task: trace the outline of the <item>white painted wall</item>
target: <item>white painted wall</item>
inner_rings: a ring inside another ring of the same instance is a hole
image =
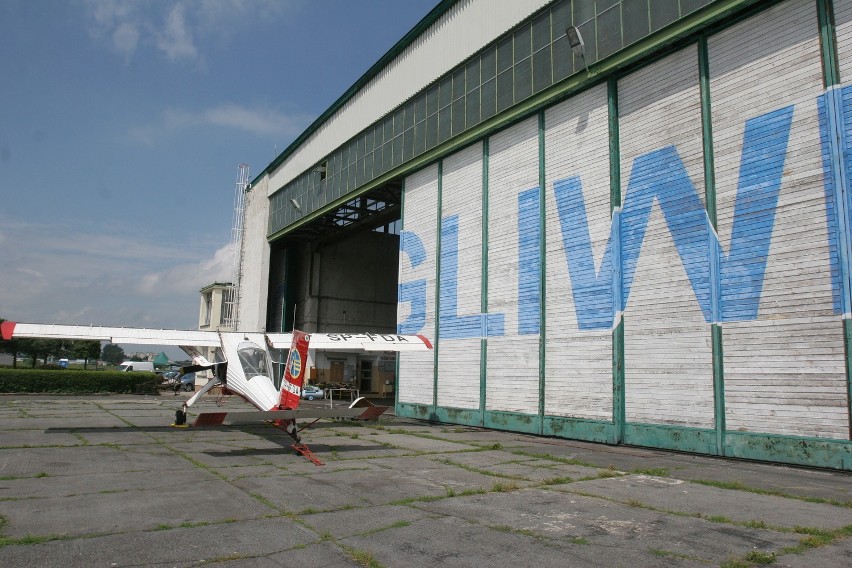
[[[712,427],[714,422],[712,356],[710,327],[700,309],[668,224],[656,202],[652,207],[624,316],[624,340],[626,416],[628,422],[675,424],[700,427]],[[633,162],[638,157],[673,145],[700,200],[704,203],[704,178],[697,48],[692,45],[620,80],[618,85],[622,204],[637,199],[630,194],[641,175]],[[661,177],[659,192],[670,192],[679,200],[685,198],[682,186],[664,186],[669,180]],[[704,257],[705,269],[710,260]]]
[[[519,312],[518,197],[521,192],[539,187],[538,122],[537,117],[532,117],[489,138],[488,209],[488,314],[503,313],[505,320],[505,335],[488,337],[487,349],[486,409],[538,414],[539,396],[539,335],[520,335],[518,329]]]
[[[437,232],[438,212],[438,165],[433,165],[406,178],[403,202],[404,209],[414,214],[404,216],[403,231],[414,232],[422,242],[426,257],[413,263],[409,255],[401,252],[399,256],[399,282],[403,283],[426,280],[425,323],[419,332],[434,342],[435,336],[435,309]],[[398,400],[404,403],[432,404],[434,396],[434,352],[399,353]],[[398,310],[398,322],[406,322],[411,315],[411,304],[400,299]]]
[[[731,430],[847,438],[849,433],[842,324],[839,316],[833,314],[825,202],[816,100],[822,92],[821,65],[815,4],[809,0],[791,0],[710,38],[710,66],[720,241],[726,249],[730,240],[745,120],[795,104],[787,154],[757,321],[726,323],[723,328],[727,426]]]
[[[454,217],[458,220],[458,255],[456,259],[448,258],[446,245],[442,243],[442,270],[448,269],[451,262],[455,262],[457,269],[457,306],[456,315],[460,318],[477,318],[481,311],[482,291],[482,144],[475,144],[444,160],[442,168],[442,201],[441,210],[442,220]],[[477,337],[441,340],[438,359],[438,404],[442,406],[479,409],[480,400],[480,380],[481,338]],[[447,292],[442,288],[442,295]]]
[[[270,201],[267,197],[267,190],[268,177],[264,176],[253,188],[246,193],[244,208],[245,214],[241,255],[241,273],[240,294],[238,310],[238,330],[255,331],[265,331],[269,275],[270,248],[266,235]]]
[[[546,385],[545,414],[604,420],[612,418],[612,366],[611,362],[612,336],[610,329],[580,329],[574,298],[575,289],[568,270],[568,255],[576,254],[577,241],[563,239],[562,224],[555,199],[554,184],[578,176],[582,186],[583,204],[589,227],[588,234],[591,244],[595,273],[608,281],[607,290],[612,291],[611,267],[604,270],[601,266],[611,229],[607,88],[602,84],[548,110],[545,115],[546,213],[547,250],[546,255]],[[573,225],[581,211],[573,209],[565,222]]]

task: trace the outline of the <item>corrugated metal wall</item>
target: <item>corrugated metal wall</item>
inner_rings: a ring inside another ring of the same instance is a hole
[[[545,221],[547,236],[546,269],[546,385],[545,414],[601,420],[612,419],[613,378],[611,358],[600,355],[611,352],[614,305],[612,263],[610,244],[611,215],[607,88],[604,83],[545,111],[545,162],[549,190],[545,194],[547,216]]]
[[[502,318],[488,328],[486,383],[486,409],[537,414],[539,404],[539,302],[537,281],[539,270],[539,145],[538,124],[536,118],[530,118],[493,136],[489,141],[488,200],[488,313]]]
[[[480,400],[479,384],[481,352],[481,328],[479,315],[482,301],[482,236],[483,220],[481,216],[468,214],[471,208],[480,209],[482,202],[483,152],[481,144],[475,144],[445,160],[442,165],[441,238],[440,337],[448,338],[438,352],[438,405],[457,408],[478,409]]]
[[[591,440],[635,444],[852,470],[846,314],[852,311],[852,236],[852,83],[825,88],[817,0],[787,0],[685,46],[649,64],[578,93],[406,179],[403,222],[407,238],[423,244],[422,259],[411,269],[405,244],[400,274],[400,330],[437,336],[438,374],[427,360],[415,368],[405,355],[400,366],[399,413]],[[852,0],[834,2],[840,81],[849,80],[852,57]],[[410,316],[412,301],[403,293],[417,282],[424,286],[432,315],[437,308],[439,333]],[[464,320],[469,325],[461,336],[450,324]],[[480,370],[480,341],[486,345],[484,373]],[[481,413],[448,414],[449,409],[478,409]],[[433,380],[438,384],[437,405],[432,399]]]
[[[438,193],[438,166],[431,166],[407,178],[405,186],[406,206],[418,214],[405,217],[403,232],[400,237],[399,274],[400,287],[399,294],[398,321],[408,323],[400,326],[400,333],[419,333],[435,339],[435,324],[436,254],[438,243],[437,226],[439,210]],[[407,380],[398,383],[398,397],[400,401],[419,404],[434,404],[434,357],[432,352],[418,353],[400,353],[399,360],[399,376],[406,376]]]
[[[711,333],[693,290],[708,289],[709,269],[708,254],[692,254],[694,248],[708,249],[704,209],[704,180],[697,47],[690,46],[618,81],[619,125],[623,200],[621,244],[622,272],[625,303],[624,317],[626,418],[628,422],[675,424],[699,427],[713,427],[713,387]],[[701,208],[689,207],[697,198]]]
[[[815,2],[798,0],[778,6],[710,39],[710,72],[714,114],[714,152],[716,160],[720,242],[730,244],[726,254],[732,269],[757,274],[766,263],[756,318],[741,322],[742,298],[723,293],[726,407],[728,429],[849,439],[843,332],[839,316],[833,313],[829,241],[826,231],[826,210],[816,102],[823,90]],[[749,168],[743,147],[743,121],[758,120],[775,111],[774,122],[766,130],[777,137],[754,141],[754,152],[764,152],[774,144],[787,146],[775,204],[768,198],[758,205],[768,220],[775,213],[771,236],[756,222],[741,243],[732,241],[737,221],[737,196],[749,190],[747,178],[755,185],[778,184],[769,166]],[[764,244],[765,260],[760,253],[749,259],[742,256],[758,244]],[[789,128],[788,140],[784,140],[783,129]]]

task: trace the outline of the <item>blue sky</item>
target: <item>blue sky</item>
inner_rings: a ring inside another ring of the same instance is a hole
[[[192,329],[198,324],[198,289],[214,280],[229,280],[232,264],[229,249],[234,193],[239,164],[248,163],[252,179],[374,63],[437,4],[437,0],[1,0],[0,5],[0,271],[0,317],[18,321]]]

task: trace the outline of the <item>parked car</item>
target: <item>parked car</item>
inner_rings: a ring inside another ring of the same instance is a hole
[[[190,392],[195,391],[195,373],[187,373],[180,376],[178,380],[180,381],[181,386],[180,388],[185,391]]]
[[[318,387],[311,385],[309,385],[302,388],[302,395],[301,395],[303,399],[311,400],[324,398],[324,391]]]
[[[158,372],[160,379],[160,384],[162,388],[168,388],[172,387],[177,379],[180,375],[180,371],[167,371],[163,372]]]

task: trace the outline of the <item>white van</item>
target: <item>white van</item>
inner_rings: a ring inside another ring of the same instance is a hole
[[[121,363],[118,367],[118,371],[124,372],[135,371],[139,371],[154,372],[153,362],[135,361],[126,361]]]

